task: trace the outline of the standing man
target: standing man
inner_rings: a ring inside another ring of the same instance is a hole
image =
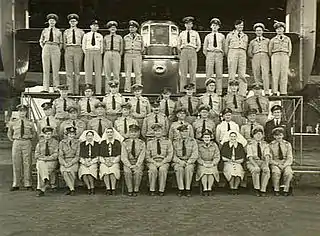
[[[125,103],[121,105],[122,108],[121,115],[119,118],[118,117],[114,123],[114,127],[125,139],[128,138],[129,138],[129,127],[132,125],[138,125],[138,123],[131,115],[131,107],[132,107],[130,103]]]
[[[191,83],[184,86],[185,91],[185,95],[179,98],[176,104],[176,109],[179,108],[183,107],[184,108],[188,111],[188,115],[186,119],[191,125],[196,119],[197,117],[197,111],[199,104],[199,99],[195,94],[195,84]]]
[[[88,121],[87,128],[89,130],[93,130],[97,132],[102,139],[103,134],[107,128],[113,127],[113,122],[106,118],[105,113],[106,115],[105,108],[106,110],[106,106],[104,103],[100,102],[99,102],[95,104],[95,115],[97,116]]]
[[[21,173],[23,169],[23,177],[24,187],[28,190],[32,190],[32,179],[31,175],[32,161],[32,157],[31,153],[32,149],[32,145],[31,141],[35,135],[35,131],[34,124],[27,117],[28,107],[21,104],[17,106],[19,116],[17,120],[10,121],[7,135],[10,141],[13,141],[12,148],[13,178],[13,182],[12,187],[9,191],[14,191],[19,190],[21,178]]]
[[[49,127],[53,128],[52,134],[55,138],[57,135],[58,123],[56,119],[53,115],[53,110],[52,105],[54,105],[50,102],[46,102],[41,105],[41,106],[45,114],[45,116],[40,119],[37,123],[37,129],[38,135],[39,137],[43,135],[43,133],[42,131],[44,127]]]
[[[144,50],[144,43],[141,35],[137,33],[138,27],[139,29],[139,24],[135,21],[130,19],[129,24],[129,34],[125,35],[123,41],[124,39],[124,64],[126,76],[124,88],[124,92],[131,92],[131,79],[132,67],[135,74],[135,84],[142,84],[142,54]]]
[[[179,36],[178,43],[178,48],[181,54],[180,57],[180,74],[181,72],[180,81],[180,92],[183,92],[184,86],[188,84],[187,79],[187,75],[189,71],[190,77],[190,83],[194,84],[196,89],[196,82],[197,60],[197,53],[201,47],[201,42],[200,37],[197,31],[192,30],[194,18],[195,17],[189,16],[182,19],[185,25],[186,30],[181,32]]]
[[[292,51],[292,45],[291,40],[288,36],[284,35],[285,23],[281,22],[276,22],[274,25],[277,35],[270,40],[269,47],[269,53],[271,57],[272,81],[272,90],[273,94],[277,95],[279,86],[280,84],[280,96],[284,96],[287,95],[288,74],[289,68],[289,62]]]
[[[103,43],[103,36],[97,32],[99,28],[98,20],[92,20],[90,27],[91,31],[84,35],[82,45],[82,49],[85,55],[84,68],[85,66],[85,83],[93,84],[92,76],[94,68],[95,76],[95,82],[96,94],[102,94],[102,65]]]
[[[80,95],[79,94],[80,72],[83,58],[83,52],[81,47],[82,45],[82,40],[85,33],[82,29],[77,28],[79,17],[77,14],[69,14],[67,17],[71,28],[65,30],[63,34],[63,38],[65,54],[65,64],[66,70],[67,84],[70,86],[68,91],[72,94]]]
[[[113,79],[117,81],[119,84],[120,80],[121,58],[121,57],[123,53],[123,40],[121,36],[117,34],[116,34],[118,23],[115,21],[109,21],[107,24],[107,28],[110,32],[110,34],[104,36],[104,69],[106,77],[105,86],[105,92],[107,93],[109,90],[109,83],[112,78],[110,73],[113,73]]]
[[[240,132],[242,136],[246,139],[249,144],[253,138],[253,130],[256,129],[260,129],[263,131],[264,131],[264,127],[259,123],[256,121],[257,115],[257,110],[255,109],[251,109],[247,111],[245,115],[246,115],[247,120],[246,124],[242,125],[240,129]]]
[[[196,120],[193,124],[194,131],[195,133],[195,137],[197,140],[201,140],[204,132],[209,130],[211,132],[211,136],[213,136],[215,134],[216,124],[210,118],[209,120],[209,115],[210,107],[206,105],[201,105],[198,110],[200,115],[200,119],[196,119]]]
[[[266,96],[270,95],[269,94],[270,83],[269,81],[270,63],[270,59],[268,54],[269,50],[269,39],[264,37],[263,34],[265,28],[264,24],[260,23],[256,23],[253,27],[254,30],[256,35],[256,38],[250,41],[248,51],[248,56],[253,59],[252,60],[252,68],[255,81],[255,83],[258,83],[263,84],[264,91]]]
[[[51,13],[46,16],[48,21],[49,27],[42,30],[39,42],[42,49],[42,55],[43,77],[43,92],[49,93],[50,79],[50,70],[52,64],[53,83],[54,89],[56,92],[57,87],[60,83],[59,75],[60,63],[61,51],[63,42],[62,38],[62,34],[60,30],[55,27],[56,24],[59,18],[56,14]]]
[[[204,40],[203,51],[203,52],[206,57],[206,77],[209,78],[214,76],[214,72],[216,75],[216,80],[217,94],[222,97],[222,90],[223,68],[223,60],[225,44],[225,37],[223,34],[218,32],[219,28],[220,28],[221,24],[220,20],[217,18],[213,18],[210,22],[212,32],[207,35]]]
[[[246,68],[246,53],[248,45],[248,36],[243,32],[244,24],[244,20],[236,20],[234,25],[235,29],[227,35],[226,39],[225,48],[225,52],[227,56],[228,62],[229,80],[235,80],[239,80],[239,92],[241,96],[246,96],[247,89]],[[238,73],[238,78],[236,79],[236,73]]]
[[[161,112],[167,116],[169,122],[172,122],[174,110],[176,105],[176,102],[171,99],[171,97],[170,97],[172,93],[171,88],[167,87],[165,87],[162,92],[162,98],[160,101],[160,112]]]
[[[95,111],[95,105],[100,102],[97,98],[93,96],[94,92],[94,88],[92,84],[85,84],[84,89],[84,94],[85,96],[80,99],[78,103],[80,108],[80,119],[84,121],[87,125],[87,122],[96,116]]]

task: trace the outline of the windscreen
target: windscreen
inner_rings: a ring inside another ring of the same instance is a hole
[[[150,28],[150,44],[154,44],[169,45],[169,25],[160,25],[156,24],[158,25],[151,25]]]

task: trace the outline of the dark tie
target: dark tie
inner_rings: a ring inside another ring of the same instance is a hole
[[[45,156],[50,156],[49,145],[48,141],[46,141],[45,152]]]
[[[63,104],[63,110],[66,111],[67,109],[67,101],[64,97],[63,101],[64,99]]]
[[[190,43],[190,31],[187,31],[187,43]]]
[[[259,113],[262,113],[262,109],[261,104],[259,100],[259,97],[256,97],[256,101],[258,108]]]
[[[283,154],[280,143],[279,141],[278,146],[279,149],[278,150],[279,160],[283,160],[284,159]]]
[[[99,119],[98,129],[98,133],[101,138],[103,133],[103,132],[101,119]]]
[[[250,131],[250,137],[253,138],[253,132],[254,124],[251,124]]]
[[[131,153],[134,158],[136,156],[135,147],[135,140],[132,141]]]
[[[238,37],[241,38],[241,33],[238,33]]]
[[[49,41],[52,42],[54,41],[53,36],[53,28],[50,29],[49,37]]]
[[[21,125],[20,129],[21,127],[20,137],[23,138],[24,134],[24,120],[21,120]]]
[[[258,142],[257,145],[257,154],[260,160],[261,158],[262,160],[262,154],[260,142]]]
[[[202,129],[201,133],[203,134],[205,132],[206,128],[206,120],[203,120]]]
[[[191,117],[193,113],[192,101],[191,97],[188,97],[188,111],[190,115]]]
[[[212,110],[213,106],[212,95],[209,95],[209,105],[211,108]]]
[[[182,143],[182,156],[186,156],[186,149],[185,140],[183,140]]]
[[[90,100],[88,97],[87,102],[87,112],[90,113],[91,113],[91,109]]]
[[[236,96],[234,93],[233,97],[233,101],[234,107],[236,110],[238,107]]]
[[[126,134],[128,132],[127,125],[127,118],[124,118],[124,133]]]
[[[217,45],[217,38],[216,33],[214,33],[214,38],[213,45],[216,49]]]
[[[140,100],[141,99],[137,98],[136,109],[136,113],[139,114],[140,114],[141,110],[140,112]]]
[[[70,139],[69,143],[70,149],[72,146],[72,141]]]
[[[280,36],[280,40],[284,39],[283,38],[283,36]]]
[[[95,33],[93,32],[92,36],[91,45],[94,46],[96,45],[95,38]]]
[[[76,127],[76,123],[74,119],[72,122],[74,127]]]
[[[227,126],[227,131],[230,131],[231,127],[230,128],[230,123],[228,121]]]
[[[160,155],[161,153],[161,146],[159,138],[157,141],[157,154]]]
[[[165,114],[168,118],[169,114],[169,107],[168,100],[165,100]]]
[[[75,29],[73,29],[72,32],[72,43],[75,44],[76,44],[76,38],[75,33]]]
[[[115,110],[116,108],[116,103],[114,95],[112,95],[112,110]]]
[[[155,118],[155,123],[158,123],[158,115],[156,113]]]
[[[46,119],[47,126],[50,126],[50,120],[48,116]]]
[[[110,50],[113,51],[114,49],[114,35],[111,35],[111,43]]]

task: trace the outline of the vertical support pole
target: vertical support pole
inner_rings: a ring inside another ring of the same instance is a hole
[[[302,166],[303,163],[303,138],[302,134],[303,130],[303,97],[299,98],[301,99],[300,106],[300,162]]]
[[[296,146],[296,135],[295,137],[296,129],[296,120],[295,113],[297,104],[296,103],[295,98],[293,98],[291,102],[292,106],[293,104],[292,123],[292,128],[291,128],[293,140],[292,139],[293,143],[293,149],[295,154],[298,153],[296,149],[297,149]],[[296,157],[294,157],[294,161],[296,161]]]
[[[17,77],[16,76],[16,27],[15,10],[15,0],[12,0],[12,8],[11,6],[12,14],[12,31],[13,47],[13,78]]]
[[[301,90],[304,86],[303,73],[303,52],[304,34],[304,0],[300,0],[300,27],[299,44],[299,74],[300,88]]]

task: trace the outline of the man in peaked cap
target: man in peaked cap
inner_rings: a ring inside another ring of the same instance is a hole
[[[63,139],[67,128],[72,126],[76,128],[76,138],[78,139],[83,132],[86,128],[86,126],[85,122],[79,119],[78,118],[79,109],[78,106],[70,106],[67,110],[69,114],[69,119],[66,120],[61,123],[59,133],[61,139]]]
[[[38,119],[37,126],[38,136],[40,137],[43,133],[42,134],[42,129],[45,127],[52,127],[53,129],[53,136],[56,137],[57,135],[58,122],[56,118],[53,115],[53,106],[52,102],[46,102],[41,105],[41,106],[45,114],[46,115],[39,120]]]
[[[82,49],[85,55],[84,68],[85,66],[85,83],[93,84],[92,76],[93,72],[93,67],[95,74],[95,82],[96,94],[102,94],[102,65],[103,43],[103,36],[97,32],[99,28],[99,22],[96,20],[92,20],[90,26],[91,31],[84,35],[82,45]]]
[[[126,102],[121,105],[121,116],[116,119],[114,123],[114,127],[124,138],[128,138],[129,136],[129,127],[132,125],[138,125],[138,123],[131,115],[131,109],[132,105],[130,103]]]
[[[109,90],[109,81],[113,80],[120,81],[121,58],[121,57],[123,53],[123,40],[121,36],[117,34],[116,34],[118,23],[115,21],[110,21],[107,23],[107,27],[110,32],[110,34],[104,36],[104,69],[106,77],[106,89],[105,87],[106,94]],[[111,77],[111,73],[113,73],[113,78]]]
[[[232,122],[232,117],[233,112],[230,108],[226,108],[221,111],[222,118],[222,122],[216,126],[216,141],[221,144],[223,144],[222,142],[224,138],[228,133],[230,130],[234,131],[239,132],[240,129],[238,124],[233,121]]]
[[[79,19],[78,15],[74,13],[67,15],[67,17],[70,27],[70,28],[65,30],[63,34],[63,44],[65,52],[65,63],[66,71],[67,83],[70,87],[69,88],[69,93],[79,95],[80,72],[83,58],[82,44],[82,40],[84,35],[85,34],[83,30],[77,27]]]
[[[111,127],[113,127],[113,122],[108,119],[105,114],[106,114],[106,105],[102,102],[97,102],[95,105],[95,117],[88,121],[87,125],[87,129],[90,130],[94,130],[98,133],[101,138],[106,128]]]
[[[80,108],[80,119],[81,119],[86,123],[91,119],[96,116],[95,111],[95,104],[99,103],[100,101],[94,95],[94,86],[91,84],[85,84],[84,87],[84,94],[85,96],[79,100],[78,104]]]
[[[143,39],[141,35],[137,33],[138,27],[139,29],[139,24],[135,21],[130,19],[129,24],[129,34],[125,35],[123,41],[124,39],[124,64],[126,76],[124,88],[125,93],[126,92],[131,92],[131,79],[132,67],[135,75],[135,83],[138,84],[142,84],[141,75],[142,77],[142,54],[144,51],[144,44]]]
[[[193,126],[195,133],[195,138],[199,140],[202,138],[202,135],[205,130],[210,130],[214,135],[216,125],[213,120],[212,121],[209,117],[210,107],[207,105],[201,105],[198,109],[198,111],[200,115],[200,119],[196,119],[194,123],[193,122]]]
[[[188,132],[189,136],[193,138],[194,136],[194,131],[192,126],[186,119],[188,112],[186,108],[184,107],[177,107],[175,113],[176,113],[177,121],[173,122],[170,127],[169,131],[168,136],[171,141],[178,139],[180,136],[178,128],[182,125],[186,125],[188,128]]]
[[[42,55],[43,77],[43,92],[49,93],[50,77],[50,69],[51,69],[50,65],[52,65],[53,81],[54,91],[60,83],[59,74],[60,65],[61,49],[63,44],[62,35],[61,31],[55,27],[56,23],[58,20],[58,16],[52,13],[47,15],[47,19],[48,21],[49,27],[42,30],[39,42],[42,49]]]
[[[257,117],[257,110],[253,108],[246,111],[245,115],[247,119],[247,120],[246,124],[243,124],[240,129],[240,132],[245,139],[250,143],[250,142],[253,137],[253,130],[256,129],[262,129],[264,132],[264,127],[259,123],[258,123],[256,119]]]
[[[184,85],[185,95],[179,98],[176,104],[176,108],[181,107],[185,108],[188,112],[188,115],[186,119],[191,125],[196,119],[197,115],[197,108],[199,105],[199,98],[195,96],[195,84],[191,83]]]
[[[171,120],[172,122],[173,117],[172,117],[173,115],[176,103],[176,102],[171,99],[171,97],[172,91],[170,87],[164,87],[161,94],[160,105],[160,112],[166,115],[170,124]]]
[[[181,32],[179,36],[178,43],[178,48],[181,52],[180,57],[180,70],[181,74],[180,79],[180,92],[183,92],[184,86],[188,83],[187,78],[188,71],[190,75],[190,83],[194,83],[196,85],[197,60],[197,53],[201,47],[201,42],[200,37],[197,31],[192,30],[193,25],[194,17],[186,17],[182,19],[185,25],[186,30]]]
[[[222,89],[223,67],[223,61],[224,51],[225,37],[222,33],[218,32],[219,29],[221,24],[220,20],[217,18],[213,18],[210,22],[210,26],[212,30],[212,32],[205,36],[203,47],[203,52],[206,57],[206,74],[207,78],[213,77],[214,74],[216,74],[216,78],[217,94],[221,96],[222,94]]]
[[[255,83],[259,83],[263,84],[264,92],[265,90],[265,96],[269,94],[270,83],[269,81],[270,63],[269,52],[268,54],[270,40],[269,39],[264,37],[263,34],[265,28],[264,24],[260,23],[256,23],[253,27],[254,30],[257,37],[250,41],[248,49],[248,54],[252,59],[252,66]]]

